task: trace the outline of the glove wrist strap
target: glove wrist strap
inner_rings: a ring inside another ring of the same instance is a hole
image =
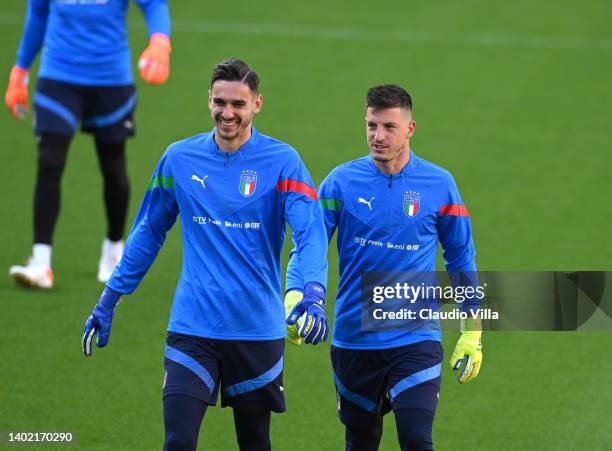
[[[98,303],[101,306],[107,309],[114,310],[120,299],[122,294],[112,289],[107,286],[102,293]]]
[[[319,299],[322,304],[325,305],[325,297],[326,291],[324,286],[319,283],[315,282],[309,282],[305,284],[303,294],[305,298],[309,296],[313,296]]]

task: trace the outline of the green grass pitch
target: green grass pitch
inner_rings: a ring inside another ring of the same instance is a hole
[[[131,219],[136,211],[156,161],[169,143],[212,127],[206,103],[210,68],[221,59],[232,55],[246,60],[261,74],[264,109],[255,122],[261,131],[284,140],[299,149],[317,183],[337,164],[366,153],[363,104],[367,87],[388,81],[402,84],[413,94],[417,127],[413,147],[418,154],[447,168],[455,175],[473,220],[478,266],[486,270],[612,269],[612,178],[609,171],[612,161],[612,4],[608,0],[512,1],[364,2],[240,0],[231,3],[185,0],[171,2],[174,29],[171,79],[164,87],[149,87],[138,81],[137,137],[129,144],[129,168],[132,184]],[[7,274],[0,278],[0,431],[72,430],[76,441],[70,449],[160,449],[163,438],[161,395],[165,329],[181,259],[180,225],[174,228],[154,266],[137,291],[119,306],[109,346],[86,361],[79,349],[83,324],[102,289],[95,279],[100,245],[105,231],[100,177],[90,136],[79,135],[73,142],[63,182],[62,212],[56,232],[54,259],[57,289],[44,293],[14,288]],[[612,349],[610,332],[586,333],[492,333],[484,335],[484,363],[478,380],[461,387],[446,366],[434,430],[434,442],[439,450],[610,449]],[[327,346],[287,348],[285,378],[288,413],[272,417],[272,443],[275,450],[342,450],[344,430],[338,421]],[[0,271],[25,259],[31,244],[31,201],[35,172],[35,143],[28,123],[16,124],[5,110],[0,116],[1,244]],[[20,38],[25,1],[4,0],[0,8],[0,67],[8,75]],[[236,449],[231,412],[227,409],[209,408],[200,436],[200,450]],[[146,44],[143,19],[132,4],[129,22],[134,59]],[[381,450],[398,449],[393,417],[387,416]],[[336,253],[330,250],[330,300],[335,294],[337,283]],[[447,358],[457,334],[444,335]]]

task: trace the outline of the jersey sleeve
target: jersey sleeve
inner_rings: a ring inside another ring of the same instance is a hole
[[[169,37],[171,32],[171,22],[168,3],[167,0],[135,0],[142,12],[145,18],[147,24],[148,34],[149,37],[155,33],[162,33]]]
[[[463,202],[454,179],[449,174],[443,202],[438,212],[438,222],[437,226],[439,238],[442,245],[445,265],[454,286],[471,287],[475,288],[478,284],[477,270],[475,262],[475,250],[472,235],[471,223],[469,213]],[[475,298],[462,303],[461,306],[464,311],[470,308],[478,307],[479,303]]]
[[[295,245],[295,252],[301,261],[301,279],[305,282],[316,282],[327,287],[327,250],[328,246],[322,212],[318,200],[318,196],[312,180],[306,168],[296,151],[293,156],[282,170],[277,187],[283,198],[283,204],[285,217],[292,229],[292,238]],[[298,288],[303,288],[303,282]]]
[[[336,184],[332,173],[326,177],[320,186],[318,194],[319,198],[319,202],[322,210],[327,241],[329,243],[337,227],[340,210],[342,206],[342,201],[339,195],[339,190],[336,190]],[[286,273],[285,291],[295,290],[302,291],[305,283],[302,271],[301,261],[295,247],[291,251]]]
[[[153,263],[165,240],[167,231],[171,229],[176,220],[178,213],[178,205],[176,201],[174,189],[174,179],[169,162],[168,152],[165,153],[155,170],[127,240],[122,259],[115,269],[108,283],[108,287],[123,294],[129,294],[133,292]]]
[[[31,65],[43,44],[47,25],[47,21],[49,10],[49,0],[29,0],[28,3],[23,33],[21,39],[20,45],[17,54],[17,60],[16,64],[23,69],[29,69]]]

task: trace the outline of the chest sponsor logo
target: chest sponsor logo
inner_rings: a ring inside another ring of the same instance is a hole
[[[417,216],[420,210],[421,198],[421,193],[413,191],[409,191],[404,194],[403,199],[403,210],[406,215],[411,218]]]
[[[418,251],[420,248],[420,244],[397,243],[386,241],[367,239],[363,237],[355,236],[353,241],[362,247],[373,247],[390,250]]]
[[[253,195],[256,189],[257,183],[257,175],[256,171],[248,170],[243,170],[240,176],[239,190],[242,195],[246,197],[249,197]]]

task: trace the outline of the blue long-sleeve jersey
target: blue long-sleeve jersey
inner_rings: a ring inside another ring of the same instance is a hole
[[[453,178],[449,172],[434,164],[420,158],[411,151],[408,163],[399,174],[382,174],[369,155],[336,167],[319,186],[319,195],[324,214],[327,236],[330,241],[336,229],[339,260],[339,284],[335,307],[335,319],[332,344],[337,347],[353,349],[381,349],[397,347],[425,340],[441,340],[439,321],[415,322],[414,326],[399,330],[369,331],[362,330],[361,317],[361,274],[365,272],[383,271],[394,272],[435,272],[438,242],[442,244],[447,271],[476,272],[474,260],[475,252],[472,237],[470,219]],[[300,256],[293,252],[287,270],[286,290],[299,289],[302,285],[302,268]]]
[[[177,216],[182,223],[183,253],[182,272],[176,289],[168,331],[209,338],[233,340],[268,340],[284,338],[286,331],[280,274],[280,258],[287,222],[291,225],[297,246],[297,253],[305,263],[302,270],[304,280],[327,284],[327,242],[322,212],[313,183],[298,153],[287,144],[264,135],[252,127],[252,137],[235,153],[220,152],[214,141],[214,130],[172,144],[163,155],[156,169],[127,241],[124,254],[107,285],[120,293],[129,294],[135,289],[153,262]]]
[[[28,70],[39,51],[43,47],[42,57],[38,77],[81,85],[92,86],[118,86],[132,84],[131,58],[127,40],[126,17],[129,0],[29,0],[27,10],[25,24],[17,56],[17,65]],[[138,5],[144,14],[149,34],[162,33],[170,36],[170,19],[167,0],[134,0]]]

